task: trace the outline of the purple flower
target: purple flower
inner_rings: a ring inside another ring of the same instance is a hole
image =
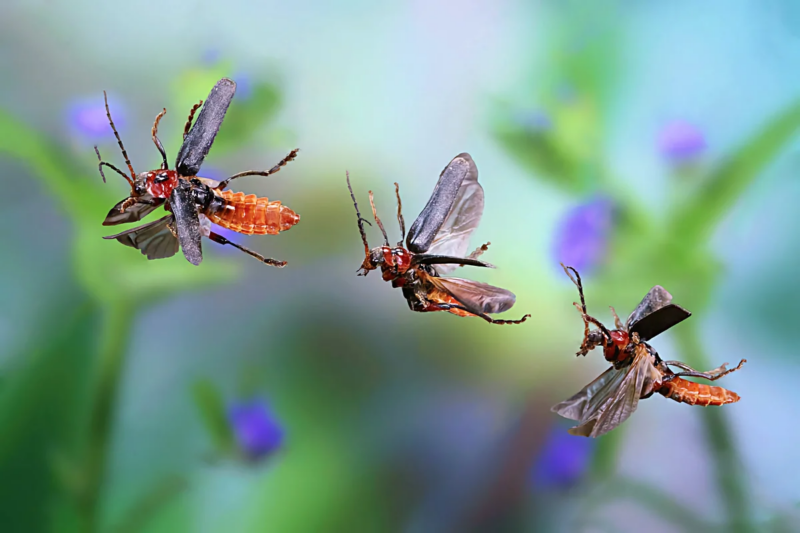
[[[569,210],[557,227],[554,243],[554,253],[556,261],[580,270],[590,270],[601,262],[605,254],[610,231],[613,225],[613,203],[609,198],[597,197],[590,201],[576,206]]]
[[[592,439],[574,436],[567,433],[565,424],[555,424],[548,435],[530,472],[530,480],[534,488],[539,489],[565,488],[573,485],[580,480],[589,466],[596,441]]]
[[[542,109],[536,109],[531,111],[523,112],[518,116],[517,121],[524,129],[529,131],[539,133],[548,131],[552,129],[553,125],[551,117]]]
[[[283,441],[284,431],[264,401],[260,399],[252,399],[231,405],[228,410],[228,418],[239,448],[244,455],[250,459],[257,460],[261,459],[278,449]]]
[[[658,144],[659,150],[663,156],[670,160],[677,162],[682,162],[696,157],[704,151],[707,145],[703,132],[696,126],[686,121],[680,120],[675,120],[666,124],[660,131],[658,135]]]
[[[202,54],[202,63],[206,65],[212,66],[217,63],[220,59],[222,54],[220,50],[216,48],[207,48]]]
[[[236,92],[236,97],[241,100],[249,99],[253,92],[253,85],[251,76],[243,72],[237,72],[232,79],[237,83]]]
[[[113,132],[108,120],[102,94],[91,98],[76,100],[67,107],[67,123],[70,134],[91,143],[95,143],[113,136]],[[123,129],[126,122],[125,108],[113,99],[109,97],[109,107],[117,130]]]

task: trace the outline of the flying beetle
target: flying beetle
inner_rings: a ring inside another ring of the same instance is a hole
[[[739,395],[722,387],[688,381],[683,377],[692,377],[714,381],[741,368],[746,361],[742,359],[736,368],[727,369],[727,363],[707,372],[700,372],[679,361],[664,361],[647,342],[656,336],[689,317],[691,313],[679,306],[671,303],[672,295],[659,285],[652,288],[623,324],[612,307],[616,330],[609,330],[598,320],[587,313],[581,278],[576,269],[562,265],[566,273],[578,288],[581,304],[574,303],[584,322],[584,338],[577,355],[585,355],[595,347],[602,347],[605,359],[613,365],[574,396],[554,406],[551,410],[564,417],[578,421],[579,425],[570,429],[569,434],[591,437],[598,437],[617,427],[635,411],[639,401],[657,393],[678,402],[692,405],[717,406],[736,402],[740,399]],[[681,372],[674,372],[669,366],[679,368]],[[599,328],[590,331],[590,323]]]
[[[471,280],[441,276],[465,265],[494,268],[491,264],[478,260],[479,256],[488,249],[489,243],[484,244],[468,255],[469,238],[480,222],[484,205],[484,192],[478,181],[478,170],[470,154],[460,153],[443,170],[427,204],[412,225],[406,238],[398,183],[395,187],[398,205],[397,218],[401,231],[401,240],[394,247],[389,244],[388,236],[376,210],[372,190],[369,195],[373,216],[384,237],[383,245],[370,249],[363,223],[372,224],[362,217],[347,173],[347,183],[357,216],[358,225],[365,251],[365,257],[359,270],[359,275],[366,275],[372,270],[381,268],[383,280],[391,282],[393,287],[400,288],[411,310],[419,312],[445,311],[460,316],[477,316],[493,324],[520,324],[531,315],[526,315],[518,320],[497,320],[487,315],[507,311],[515,304],[515,295],[507,290]]]
[[[131,186],[130,196],[116,204],[108,213],[102,225],[106,226],[138,221],[160,206],[164,207],[168,214],[158,220],[103,238],[114,239],[123,244],[138,249],[151,260],[174,256],[180,247],[189,263],[199,265],[202,260],[202,235],[219,244],[232,246],[272,266],[283,267],[287,262],[267,258],[212,231],[212,223],[242,234],[275,234],[289,229],[299,222],[299,215],[278,201],[270,202],[268,198],[225,190],[231,180],[250,175],[268,176],[277,172],[296,157],[298,150],[294,150],[270,170],[264,171],[250,170],[238,173],[222,181],[199,177],[200,168],[219,130],[236,89],[235,81],[224,78],[215,84],[206,100],[192,107],[184,128],[183,143],[178,153],[174,171],[168,168],[166,153],[157,135],[159,122],[166,113],[165,108],[156,116],[151,132],[151,137],[162,158],[161,168],[136,175],[113,122],[106,96],[105,105],[108,119],[126,162],[130,176],[110,163],[103,161],[96,146],[100,172],[105,183],[104,166],[120,174]],[[192,125],[193,117],[199,108],[197,119]]]

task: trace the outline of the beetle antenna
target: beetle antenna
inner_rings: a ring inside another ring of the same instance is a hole
[[[390,246],[389,243],[387,234],[383,225],[377,214],[376,208],[374,203],[373,192],[369,190],[369,197],[372,210],[374,218],[380,229],[382,233],[384,238],[384,242],[386,246]]]
[[[395,184],[398,207],[397,212],[397,217],[401,230],[401,239],[398,244],[398,247],[402,246],[403,242],[405,239],[405,225],[404,218],[402,214],[402,203],[401,198],[399,192],[399,185],[396,181]]]
[[[105,184],[106,180],[103,170],[103,166],[110,168],[119,174],[125,179],[128,180],[128,176],[115,166],[102,160],[101,156],[97,147],[98,146],[94,146],[95,151],[98,157],[99,163],[98,167],[102,178]]]
[[[360,213],[354,193],[352,189],[349,177],[349,171],[346,171],[346,178],[348,187],[357,215],[357,221],[360,233],[365,249],[365,259],[362,265],[362,269],[364,269],[364,276],[370,269],[365,267],[364,265],[369,265],[370,254],[370,250],[367,239],[366,233],[364,227],[364,223],[371,225],[369,221],[363,218]]]
[[[597,326],[602,332],[608,343],[612,342],[610,333],[606,327],[597,319],[588,315],[585,300],[581,279],[579,274],[576,269],[565,265],[561,263],[562,268],[571,280],[578,287],[581,304],[573,303],[581,314],[585,325],[584,334],[584,340],[582,344],[581,349],[578,354],[586,355],[591,348],[588,341],[589,333],[589,324],[591,323]]]
[[[131,185],[132,191],[135,191],[134,183],[136,175],[132,166],[130,160],[119,135],[116,129],[112,119],[107,99],[106,91],[104,91],[104,97],[105,107],[110,125],[118,142],[126,163],[131,173],[130,180],[126,175],[126,179],[129,183]]]
[[[158,126],[161,119],[166,113],[166,109],[162,107],[162,111],[156,116],[153,126],[151,130],[151,134],[153,141],[160,153],[162,157],[162,169],[164,170],[168,169],[168,165],[167,158],[165,151],[161,142],[158,138],[157,135]]]

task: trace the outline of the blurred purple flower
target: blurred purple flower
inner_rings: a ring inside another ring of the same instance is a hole
[[[67,124],[70,134],[92,143],[96,143],[114,135],[107,117],[102,94],[97,97],[76,100],[67,107]],[[124,107],[109,97],[109,106],[117,130],[123,129],[126,123],[126,113]]]
[[[261,459],[278,449],[283,441],[284,433],[283,429],[269,409],[265,401],[258,399],[252,399],[231,405],[228,410],[228,418],[240,451],[247,457],[254,460]]]
[[[216,48],[207,48],[202,54],[202,60],[203,64],[211,66],[217,63],[220,59],[222,54],[220,50]]]
[[[698,127],[684,120],[675,120],[666,124],[660,131],[658,135],[658,144],[659,150],[663,156],[670,160],[677,162],[682,162],[696,157],[704,151],[707,145],[704,134]]]
[[[548,131],[552,129],[553,125],[551,117],[542,109],[536,109],[531,111],[521,112],[517,118],[517,123],[525,129],[525,130],[539,133]]]
[[[253,92],[253,85],[251,76],[241,71],[235,74],[232,78],[237,83],[236,92],[237,99],[242,100],[249,99]]]
[[[588,469],[596,441],[592,439],[570,435],[566,430],[567,425],[559,424],[554,424],[542,447],[530,473],[530,480],[534,488],[541,489],[566,488],[578,482]]]
[[[568,211],[557,227],[554,242],[554,253],[556,261],[561,262],[578,270],[592,270],[602,259],[606,252],[609,235],[613,225],[613,218],[614,204],[609,198],[597,197],[588,202],[577,205]]]

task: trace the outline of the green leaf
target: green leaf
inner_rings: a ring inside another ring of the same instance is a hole
[[[228,455],[234,452],[235,448],[234,436],[226,415],[224,401],[216,386],[209,380],[203,379],[195,382],[192,387],[192,396],[203,423],[213,442],[215,450],[222,455]]]
[[[726,158],[700,186],[695,195],[688,201],[677,208],[672,226],[679,239],[686,245],[704,242],[710,237],[719,221],[750,185],[788,144],[800,129],[800,100],[797,100],[780,112],[731,155]]]

